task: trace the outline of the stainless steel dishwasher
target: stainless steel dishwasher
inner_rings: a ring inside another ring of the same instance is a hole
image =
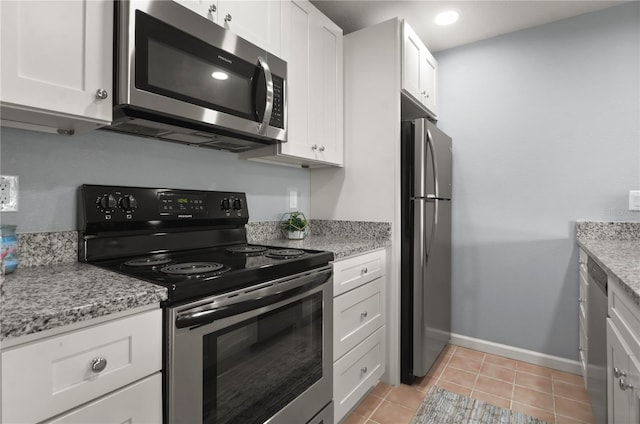
[[[587,265],[588,271],[588,282],[587,303],[588,307],[587,328],[588,347],[587,364],[587,387],[592,407],[593,416],[595,424],[606,424],[607,410],[607,383],[606,364],[607,360],[606,341],[606,320],[608,311],[607,296],[607,273],[589,257]]]

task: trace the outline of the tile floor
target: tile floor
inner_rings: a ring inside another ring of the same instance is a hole
[[[470,396],[501,407],[519,411],[546,421],[551,424],[592,424],[592,414],[582,376],[563,372],[470,349],[448,345],[427,375],[412,386],[402,385],[395,387],[382,383],[378,384],[341,424],[409,424],[428,390],[434,385],[459,394]]]

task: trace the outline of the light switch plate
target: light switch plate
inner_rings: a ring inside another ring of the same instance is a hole
[[[629,193],[629,210],[632,211],[640,211],[640,190],[630,190]]]
[[[14,212],[18,211],[18,176],[0,176],[0,212]]]

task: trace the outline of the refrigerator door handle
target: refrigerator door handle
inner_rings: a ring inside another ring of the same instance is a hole
[[[439,201],[434,199],[434,211],[431,226],[432,224],[431,238],[430,238],[428,246],[426,250],[425,269],[428,267],[429,258],[433,247],[434,240],[436,239],[437,235],[436,235],[438,227],[438,213]]]
[[[438,167],[436,154],[435,149],[433,143],[433,138],[430,130],[428,129],[426,130],[427,136],[427,142],[429,149],[431,153],[431,157],[433,168],[432,166],[434,177],[434,195],[437,199],[439,197],[438,176]]]

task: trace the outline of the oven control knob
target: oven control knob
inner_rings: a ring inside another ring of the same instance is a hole
[[[221,209],[227,211],[231,209],[231,203],[229,198],[224,198],[221,202]]]
[[[233,209],[238,211],[242,210],[243,206],[242,201],[242,199],[236,198],[233,203]]]
[[[120,199],[120,207],[125,210],[130,211],[138,208],[138,205],[137,201],[133,195],[126,195]]]
[[[105,211],[115,209],[117,206],[117,202],[114,196],[110,194],[106,194],[102,196],[97,200],[97,202],[98,206]]]

